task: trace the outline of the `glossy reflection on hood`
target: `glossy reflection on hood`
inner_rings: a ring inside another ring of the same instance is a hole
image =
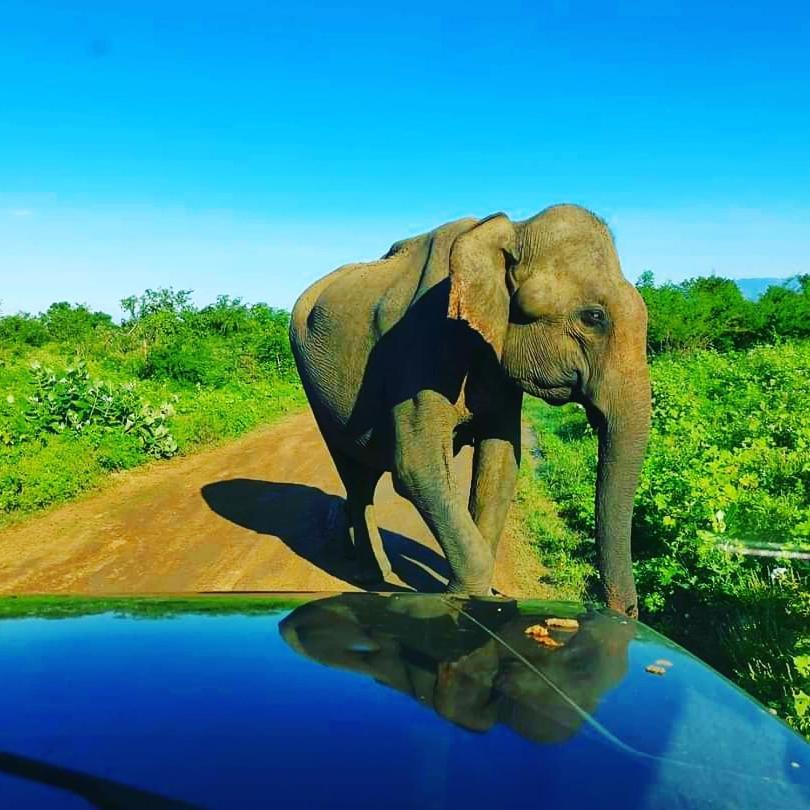
[[[603,695],[621,681],[628,671],[628,647],[635,634],[634,625],[609,612],[581,611],[574,629],[550,629],[546,645],[526,634],[530,626],[543,624],[552,614],[519,611],[517,602],[498,600],[350,594],[312,602],[299,607],[280,623],[282,637],[296,652],[319,663],[365,675],[424,704],[450,722],[472,731],[485,732],[501,723],[529,740],[542,743],[562,742],[571,738],[588,722]]]

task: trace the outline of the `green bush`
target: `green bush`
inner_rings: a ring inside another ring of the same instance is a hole
[[[101,469],[109,471],[118,471],[133,468],[143,463],[144,459],[144,447],[138,436],[133,432],[124,432],[106,430],[93,426],[85,430],[85,437],[95,456]]]
[[[49,337],[48,333],[40,319],[23,313],[18,315],[11,315],[0,318],[0,343],[10,347],[19,347],[42,346],[48,341]]]
[[[175,341],[157,345],[149,350],[143,363],[139,370],[139,376],[145,379],[172,380],[189,385],[195,385],[219,387],[235,376],[233,358],[228,356],[222,357],[210,343],[204,339],[194,340],[189,337],[182,337]]]
[[[0,398],[0,447],[11,447],[27,439],[30,432],[30,427],[23,410],[14,394],[9,393]]]
[[[21,452],[14,471],[16,496],[12,502],[13,509],[28,512],[74,497],[89,487],[99,476],[98,463],[86,438],[77,439],[68,435],[61,435],[39,446],[36,453]],[[11,511],[6,504],[6,511]]]
[[[168,418],[173,412],[172,406],[166,402],[155,408],[141,400],[132,384],[118,386],[100,381],[92,381],[85,365],[80,362],[76,367],[68,368],[61,376],[36,364],[31,369],[34,393],[28,398],[29,407],[25,414],[34,437],[46,433],[61,433],[68,430],[81,433],[89,426],[111,429],[136,437],[145,453],[157,458],[170,457],[177,452],[178,447],[166,424]]]
[[[0,317],[0,524],[69,498],[101,483],[109,473],[232,438],[304,404],[287,337],[289,314],[263,304],[247,305],[238,299],[222,296],[212,305],[199,310],[192,304],[189,291],[150,290],[121,302],[128,318],[118,326],[108,316],[79,305],[56,303],[40,316],[23,315]],[[48,368],[65,369],[56,374]]]
[[[793,279],[793,286],[771,286],[757,302],[746,300],[733,281],[714,276],[691,279],[678,284],[670,283],[656,286],[653,274],[649,271],[642,274],[636,285],[647,306],[649,318],[648,346],[652,355],[670,351],[713,348],[718,350],[743,349],[758,343],[769,343],[787,338],[810,338],[810,274]]]
[[[260,304],[248,306],[238,298],[219,296],[214,304],[198,310],[191,304],[188,291],[148,290],[143,296],[126,299],[121,303],[130,315],[118,340],[122,352],[133,357],[132,368],[141,379],[171,380],[184,384],[219,388],[231,382],[252,382],[264,380],[296,381],[297,377],[288,339],[289,313]]]
[[[113,325],[111,316],[105,313],[90,311],[85,305],[72,305],[66,302],[59,302],[51,305],[47,311],[41,316],[40,320],[50,339],[68,343],[77,344],[88,339],[94,332],[111,329]]]
[[[778,339],[782,337],[810,337],[810,275],[798,276],[799,289],[783,287],[770,287],[758,302],[759,330],[762,339]]]
[[[181,398],[177,404],[177,414],[174,420],[173,432],[183,450],[215,443],[238,436],[259,425],[274,420],[294,408],[303,407],[305,400],[300,385],[283,382],[265,383],[233,383],[218,389],[199,389],[193,398]]]

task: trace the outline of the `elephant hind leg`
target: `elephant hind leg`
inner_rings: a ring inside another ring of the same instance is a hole
[[[357,562],[357,579],[362,583],[370,583],[384,581],[391,574],[391,566],[385,553],[374,513],[373,498],[381,473],[364,466],[340,451],[330,448],[333,459],[347,493],[345,508],[346,514],[347,531],[344,537],[346,555]]]

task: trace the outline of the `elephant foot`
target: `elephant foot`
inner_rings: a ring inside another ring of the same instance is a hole
[[[636,620],[639,618],[639,611],[637,603],[638,602],[626,600],[613,600],[608,602],[608,607],[611,609],[624,614],[630,618]]]
[[[491,586],[478,583],[466,584],[452,577],[445,591],[447,594],[468,596],[475,596],[490,597],[495,595]]]
[[[605,602],[609,608],[616,611],[624,614],[633,619],[638,619],[639,614],[638,605],[638,599],[634,583],[632,581],[628,584],[625,584],[621,587],[613,585],[607,585],[603,586]]]
[[[491,554],[487,553],[474,556],[468,559],[460,572],[451,574],[446,591],[447,593],[474,596],[493,596],[492,585],[494,574],[494,559]]]
[[[391,565],[386,558],[382,564],[373,556],[369,556],[359,551],[347,534],[341,540],[341,551],[343,559],[349,563],[352,570],[352,578],[360,584],[368,584],[382,582],[392,573]]]
[[[360,584],[365,586],[384,583],[391,574],[392,570],[390,564],[387,560],[381,565],[376,559],[369,560],[365,559],[358,562],[354,575],[354,579]]]

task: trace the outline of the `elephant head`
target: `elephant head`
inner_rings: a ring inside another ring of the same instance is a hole
[[[488,218],[456,238],[450,253],[450,287],[449,318],[466,322],[491,347],[505,375],[524,391],[555,405],[573,401],[582,404],[598,436],[599,450],[596,496],[596,530],[598,565],[607,605],[631,615],[637,615],[637,599],[631,566],[630,533],[634,497],[649,431],[651,397],[646,356],[646,308],[638,291],[623,277],[610,230],[597,216],[575,205],[554,206],[527,220],[514,223],[501,213]]]

